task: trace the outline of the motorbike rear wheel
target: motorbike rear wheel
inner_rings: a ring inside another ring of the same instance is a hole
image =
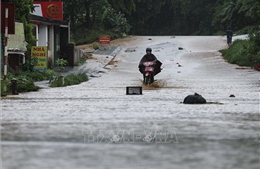
[[[150,76],[145,76],[144,79],[144,84],[147,85],[151,85],[153,82],[153,78],[150,74]]]

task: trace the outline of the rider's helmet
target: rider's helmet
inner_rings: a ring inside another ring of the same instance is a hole
[[[148,51],[152,52],[152,50],[149,46],[147,49],[146,47],[146,51]]]

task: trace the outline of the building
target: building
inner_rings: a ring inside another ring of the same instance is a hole
[[[66,59],[72,66],[73,59],[68,56],[73,56],[68,54],[68,48],[72,45],[69,45],[70,38],[69,23],[63,20],[63,2],[59,1],[35,1],[33,2],[35,9],[30,16],[30,21],[34,26],[34,33],[37,40],[36,46],[46,46],[48,51],[48,68],[54,68],[56,59],[62,58]],[[73,54],[74,47],[71,52]]]
[[[43,47],[47,48],[46,68],[52,68],[56,66],[55,63],[57,59],[62,58],[68,61],[68,66],[73,66],[82,55],[82,52],[77,51],[72,43],[70,45],[70,31],[69,24],[68,20],[64,20],[63,15],[63,1],[48,1],[38,0],[33,2],[35,9],[30,15],[29,21],[34,27],[34,34],[37,40],[35,46]],[[29,59],[30,57],[31,51],[27,51],[24,35],[24,29],[22,23],[14,22],[14,13],[12,17],[8,17],[13,19],[13,23],[8,25],[13,27],[12,29],[10,28],[9,30],[15,30],[16,33],[9,32],[8,39],[8,67],[15,70],[23,64],[25,63],[25,59]],[[1,52],[1,66],[3,69],[4,61],[4,49]],[[2,17],[4,14],[2,9],[1,18],[1,22],[4,23],[4,17]],[[2,23],[1,34],[4,34],[4,28]],[[1,3],[1,10],[3,6],[3,3]],[[2,45],[4,44],[2,41]],[[28,56],[27,58],[24,56]]]

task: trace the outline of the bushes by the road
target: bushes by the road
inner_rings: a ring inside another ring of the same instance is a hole
[[[36,86],[32,80],[21,77],[20,76],[17,80],[17,92],[19,93],[26,92],[37,91],[41,88],[37,86]],[[9,81],[7,88],[9,92],[10,94],[11,92],[9,91],[13,90],[11,88],[11,84]]]
[[[78,74],[71,74],[64,77],[61,77],[61,76],[57,78],[52,82],[51,82],[50,86],[53,87],[58,87],[67,86],[79,84],[82,82],[88,81],[88,76],[86,74],[82,73]]]
[[[246,66],[253,67],[258,64],[260,64],[260,43],[259,46],[254,44],[257,44],[253,41],[257,41],[258,40],[256,36],[252,37],[254,38],[250,37],[250,40],[236,40],[229,49],[222,50],[220,51],[224,57],[229,63],[236,64],[242,66]],[[259,33],[259,37],[260,39],[260,35]]]
[[[236,64],[242,66],[250,66],[252,65],[252,61],[251,58],[248,57],[246,53],[247,53],[249,42],[246,40],[236,40],[229,49],[221,50],[221,52],[223,56],[228,62],[232,64]]]
[[[68,75],[63,78],[56,72],[54,70],[38,71],[34,70],[36,71],[28,71],[22,72],[24,71],[13,72],[9,72],[7,77],[5,80],[1,80],[1,96],[5,96],[8,95],[12,93],[12,85],[11,81],[12,79],[16,79],[17,83],[17,91],[18,93],[34,91],[38,91],[40,88],[33,83],[36,81],[50,80],[50,87],[55,87],[68,86],[72,85],[79,84],[82,82],[88,81],[88,77],[87,75],[83,73],[77,74],[72,74]]]
[[[6,95],[11,94],[12,89],[11,88],[11,81],[12,79],[16,79],[17,81],[17,91],[18,93],[25,92],[36,91],[40,89],[41,88],[35,85],[34,86],[34,81],[37,81],[48,80],[53,76],[57,74],[53,70],[39,71],[36,70],[32,71],[18,71],[8,72],[7,79],[1,81],[1,96],[5,96]]]
[[[8,80],[1,80],[1,96],[6,96],[7,94],[7,86],[9,82]]]
[[[38,81],[49,80],[52,76],[56,76],[57,74],[54,70],[48,69],[49,70],[40,71],[36,70],[30,71],[16,71],[10,72],[8,73],[8,77],[9,79],[16,78],[27,79],[33,81]]]
[[[16,79],[17,83],[17,91],[18,93],[25,92],[36,91],[40,89],[41,88],[35,85],[34,86],[34,81],[32,79],[28,78],[25,76],[8,76],[8,78],[4,80],[1,80],[1,96],[5,96],[11,94],[12,92],[12,82],[10,82],[14,79]]]

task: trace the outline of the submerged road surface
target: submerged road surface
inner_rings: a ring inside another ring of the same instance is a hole
[[[60,88],[43,89],[38,92],[26,93],[15,96],[9,96],[1,100],[2,113],[1,118],[1,160],[3,169],[144,169],[259,169],[259,72],[229,64],[223,60],[218,50],[225,48],[225,40],[219,36],[199,37],[195,36],[189,37],[175,37],[165,36],[163,37],[131,37],[116,43],[122,49],[117,55],[114,61],[115,65],[99,78],[93,78],[89,81],[78,85]],[[154,53],[163,64],[163,71],[156,76],[156,84],[149,88],[143,86],[143,95],[126,95],[126,86],[142,86],[141,75],[137,68],[140,59],[145,54],[145,50],[148,46],[152,48]],[[207,100],[208,104],[194,105],[181,104],[186,96],[198,92]],[[232,94],[236,97],[228,97]]]

